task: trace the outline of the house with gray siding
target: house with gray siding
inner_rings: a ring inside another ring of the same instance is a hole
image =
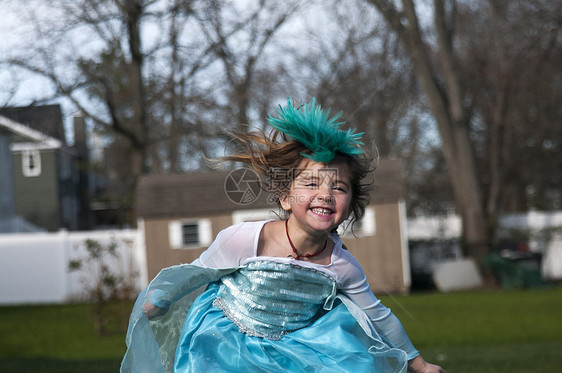
[[[24,220],[37,230],[56,231],[62,229],[74,230],[90,228],[87,182],[87,175],[83,166],[87,160],[87,151],[84,136],[79,136],[86,133],[83,128],[78,128],[74,146],[68,146],[65,137],[60,106],[55,105],[0,108],[0,141],[2,145],[0,160],[0,167],[2,171],[3,209],[5,215],[10,215],[9,220]],[[29,230],[24,228],[10,228],[6,225],[3,232]],[[75,126],[84,126],[83,118],[76,117]]]

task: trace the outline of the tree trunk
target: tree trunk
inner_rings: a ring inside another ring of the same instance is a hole
[[[132,105],[134,109],[135,132],[139,141],[133,144],[133,157],[134,161],[132,167],[134,178],[136,179],[142,174],[149,173],[147,144],[148,134],[148,118],[146,112],[146,98],[142,73],[144,58],[141,48],[140,24],[143,10],[142,4],[137,0],[127,0],[125,8],[130,51],[132,60],[131,61],[132,80],[133,90],[136,94],[132,98]]]
[[[431,49],[421,38],[417,17],[412,0],[403,0],[403,13],[399,12],[389,0],[369,0],[380,12],[398,35],[412,62],[416,76],[428,99],[442,142],[444,158],[447,163],[456,205],[463,222],[464,245],[466,254],[473,257],[478,261],[487,253],[488,243],[485,214],[483,208],[483,202],[477,175],[472,146],[470,142],[468,125],[470,116],[463,104],[463,94],[455,64],[451,42],[451,33],[445,21],[444,5],[441,0],[434,0],[434,25],[437,36],[439,64],[442,68],[439,79],[427,52]]]

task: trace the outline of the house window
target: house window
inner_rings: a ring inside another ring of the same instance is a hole
[[[359,237],[374,236],[376,233],[376,228],[375,209],[372,207],[366,207],[364,215],[361,220],[355,222],[352,229],[349,219],[342,223],[338,229],[338,233],[343,237]]]
[[[27,150],[22,153],[22,172],[25,177],[38,177],[41,173],[41,161],[40,152],[37,150]]]
[[[183,220],[173,221],[169,223],[169,235],[170,247],[174,249],[187,249],[204,247],[210,245],[212,238],[211,223],[209,219],[198,219],[196,220]]]

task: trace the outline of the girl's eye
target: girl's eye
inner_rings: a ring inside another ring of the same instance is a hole
[[[338,186],[334,186],[333,189],[344,193],[346,192],[346,189],[344,187]]]

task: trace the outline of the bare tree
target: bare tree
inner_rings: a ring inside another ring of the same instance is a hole
[[[53,88],[52,98],[61,96],[71,101],[75,107],[100,126],[126,139],[130,164],[125,168],[129,171],[126,176],[120,178],[121,185],[126,185],[129,192],[134,190],[135,181],[140,175],[149,171],[148,147],[149,134],[144,73],[145,57],[142,50],[141,35],[141,25],[145,11],[151,2],[140,0],[69,1],[59,0],[50,3],[49,13],[45,14],[36,11],[33,2],[27,1],[19,5],[27,14],[30,24],[34,25],[35,40],[19,49],[15,48],[3,58],[2,64],[17,67],[31,73],[39,75],[48,80]],[[84,45],[95,45],[100,54],[87,50]],[[99,98],[93,106],[89,100],[94,94]],[[125,198],[129,206],[133,198]]]
[[[480,259],[495,240],[498,218],[502,212],[526,209],[525,202],[516,207],[512,201],[525,201],[525,197],[509,199],[519,188],[537,190],[547,184],[550,191],[557,182],[533,172],[538,166],[521,167],[528,162],[524,148],[539,148],[531,162],[536,164],[539,159],[555,167],[560,164],[559,156],[548,162],[539,152],[554,154],[560,143],[560,134],[555,125],[533,119],[533,126],[527,122],[529,112],[558,122],[552,115],[559,104],[549,104],[561,95],[556,85],[548,85],[546,75],[557,80],[561,70],[550,61],[558,57],[560,24],[555,15],[560,13],[560,3],[543,1],[530,2],[489,1],[473,2],[433,0],[430,8],[427,3],[417,2],[418,7],[423,9],[424,28],[421,22],[420,11],[416,12],[413,0],[402,0],[400,10],[390,0],[369,0],[380,12],[397,35],[409,56],[419,82],[426,96],[438,128],[457,208],[463,220],[465,246],[468,254]],[[547,97],[533,95],[534,87],[544,81],[542,86]],[[545,133],[553,135],[547,141]],[[538,140],[542,145],[533,146]]]
[[[141,50],[140,24],[145,6],[144,1],[130,0],[97,2],[85,0],[81,2],[56,1],[50,5],[59,17],[69,21],[42,27],[44,22],[30,9],[30,21],[37,23],[36,32],[37,42],[26,46],[16,54],[7,57],[2,62],[42,76],[50,81],[55,90],[54,96],[64,96],[71,100],[75,106],[99,124],[116,132],[128,139],[131,144],[134,155],[133,174],[138,175],[147,171],[146,140],[148,136],[143,71],[144,57]],[[71,39],[84,32],[84,26],[97,31],[95,37],[105,45],[97,67],[77,53],[72,62],[64,59],[76,52],[72,47],[76,42]],[[105,99],[106,116],[100,115],[84,104],[84,100],[79,95],[94,84]],[[125,117],[121,114],[116,89],[116,84],[121,84],[121,91],[127,89],[129,116]],[[110,79],[116,76],[115,71],[118,66],[129,73],[117,82]],[[83,75],[74,75],[79,69]],[[64,53],[57,54],[57,47],[59,52],[65,49]],[[29,58],[36,55],[40,58]],[[108,63],[110,58],[113,66]]]
[[[124,204],[131,208],[136,180],[144,173],[178,171],[201,166],[202,154],[219,146],[226,127],[248,123],[252,82],[258,67],[257,63],[268,44],[299,4],[254,1],[251,8],[236,8],[231,3],[195,1],[127,0],[78,1],[58,0],[51,2],[52,13],[46,14],[35,11],[31,0],[20,5],[29,17],[29,24],[35,25],[35,40],[21,48],[14,48],[0,62],[4,66],[15,67],[48,78],[54,89],[54,95],[44,98],[65,97],[95,123],[98,130],[110,139],[113,158],[114,197],[119,196]]]
[[[219,1],[209,1],[200,20],[201,27],[204,31],[208,44],[213,46],[213,51],[220,61],[227,85],[227,102],[232,106],[231,113],[235,126],[250,124],[249,114],[253,83],[258,67],[257,63],[276,34],[299,8],[301,4],[292,1],[279,3],[261,0],[248,9],[248,4],[238,4],[234,3],[221,7]]]
[[[499,213],[554,202],[561,183],[550,170],[560,165],[560,132],[554,124],[559,123],[560,73],[559,3],[544,0],[476,2],[434,0],[430,3],[401,0],[401,10],[390,0],[314,2],[279,2],[256,0],[248,2],[133,0],[56,0],[49,3],[50,13],[42,12],[40,1],[24,0],[22,10],[29,15],[34,39],[21,48],[15,46],[0,58],[1,65],[21,69],[46,77],[56,89],[55,96],[65,96],[94,121],[98,130],[110,137],[120,162],[115,179],[130,190],[139,174],[150,172],[176,172],[203,166],[202,153],[219,152],[226,140],[225,131],[244,124],[265,126],[263,119],[274,108],[272,103],[285,101],[288,96],[303,100],[315,96],[323,104],[345,112],[350,124],[375,139],[381,155],[403,159],[411,187],[411,210],[436,208],[426,199],[439,197],[428,186],[446,184],[441,172],[448,172],[457,208],[463,219],[467,253],[480,258],[491,240]],[[435,117],[441,144],[430,138],[428,111]],[[375,21],[380,12],[391,27]],[[531,154],[542,162],[527,160],[522,154]],[[52,13],[51,24],[42,19]],[[120,196],[129,192],[115,188]],[[434,149],[442,144],[442,155]]]
[[[479,168],[482,178],[486,211],[491,222],[497,221],[498,214],[524,211],[529,208],[550,209],[560,206],[559,180],[549,171],[560,167],[560,144],[562,140],[560,117],[555,114],[560,105],[561,90],[560,85],[551,83],[560,79],[562,71],[556,61],[560,60],[560,33],[562,28],[557,16],[562,10],[560,2],[533,1],[529,2],[482,1],[477,8],[466,4],[459,4],[457,20],[457,41],[460,45],[459,62],[464,75],[464,83],[473,98],[475,118],[473,128],[477,136],[473,136],[479,157]]]
[[[430,45],[421,32],[419,19],[412,0],[403,0],[401,12],[396,8],[392,2],[384,0],[369,0],[380,12],[399,37],[412,62],[413,67],[419,82],[425,93],[437,125],[457,207],[462,219],[466,252],[479,260],[487,251],[488,237],[486,227],[486,219],[473,150],[470,141],[469,124],[472,116],[465,90],[463,89],[453,48],[453,23],[447,17],[446,7],[442,0],[433,0],[433,21],[435,45]],[[431,59],[430,50],[434,50],[439,59],[437,64]]]
[[[375,151],[383,158],[399,158],[402,162],[407,182],[407,205],[410,213],[433,211],[441,212],[444,206],[443,199],[451,196],[442,192],[442,198],[433,198],[439,193],[431,193],[429,186],[439,185],[438,191],[448,190],[448,181],[436,172],[442,170],[442,157],[436,149],[439,145],[425,103],[420,97],[420,92],[407,57],[396,42],[396,36],[382,23],[373,21],[377,16],[377,10],[362,0],[342,2],[336,1],[326,1],[306,10],[312,13],[319,22],[306,24],[297,31],[299,42],[292,44],[285,54],[294,57],[295,63],[279,72],[285,84],[281,89],[295,98],[305,100],[315,96],[322,104],[337,112],[342,110],[348,125],[364,133],[364,139],[370,150]],[[302,17],[308,19],[306,12]]]

